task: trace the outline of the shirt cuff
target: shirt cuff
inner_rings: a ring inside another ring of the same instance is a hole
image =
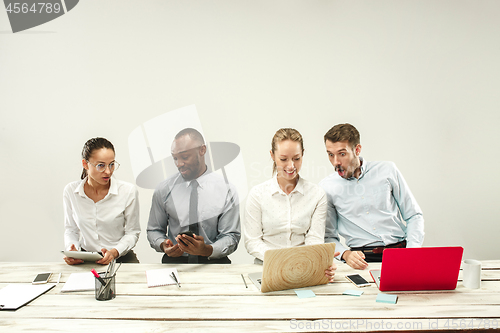
[[[224,247],[224,249],[222,244],[213,243],[209,245],[211,245],[213,250],[211,255],[208,258],[209,260],[214,259],[218,259],[222,257],[227,256],[227,247]]]
[[[342,257],[345,251],[348,251],[344,249],[340,254],[339,256],[335,257],[336,259],[341,261],[344,262],[345,262],[344,258],[343,260]]]
[[[157,239],[154,245],[155,245],[155,250],[158,252],[163,252],[160,245],[164,242],[166,238],[164,239]]]
[[[127,246],[124,244],[117,244],[117,246],[115,246],[115,248],[118,252],[119,253],[119,257],[121,257],[127,253],[128,253]]]

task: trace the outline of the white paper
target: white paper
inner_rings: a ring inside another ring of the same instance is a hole
[[[0,290],[0,309],[10,310],[14,310],[22,306],[55,286],[54,284],[39,284],[35,285],[29,284],[11,284]]]
[[[84,291],[95,290],[95,278],[92,272],[85,272],[83,273],[73,273],[71,274],[61,290],[61,292]]]
[[[167,268],[163,268],[165,269],[147,270],[146,273],[148,287],[153,287],[176,284],[175,280],[170,276],[171,273],[175,274],[175,275],[180,285],[180,279],[176,268],[171,269]]]

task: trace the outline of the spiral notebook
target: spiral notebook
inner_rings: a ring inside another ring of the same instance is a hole
[[[146,273],[148,288],[162,286],[171,285],[175,285],[176,281],[170,276],[173,273],[179,282],[180,283],[179,275],[176,268],[165,268],[163,269],[147,270]]]

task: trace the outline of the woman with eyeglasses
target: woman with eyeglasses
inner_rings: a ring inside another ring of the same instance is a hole
[[[119,262],[139,262],[132,249],[137,243],[140,232],[138,192],[134,185],[112,177],[114,171],[118,169],[119,163],[115,161],[115,151],[111,142],[104,138],[92,138],[85,143],[82,152],[82,161],[83,169],[81,180],[70,183],[65,187],[63,194],[63,200],[65,220],[65,248],[70,251],[78,251],[101,252],[103,256],[97,263],[105,265],[115,259]],[[82,260],[68,257],[64,257],[65,262],[70,265],[83,263]]]

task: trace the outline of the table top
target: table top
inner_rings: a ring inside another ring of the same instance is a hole
[[[123,264],[116,276],[116,298],[109,301],[96,301],[93,291],[61,293],[61,288],[71,273],[87,272],[94,268],[101,271],[103,266],[92,264],[69,266],[64,263],[34,263],[6,262],[0,263],[0,289],[12,283],[30,283],[36,274],[42,272],[54,272],[50,282],[56,282],[58,275],[62,273],[60,282],[55,288],[16,311],[0,311],[0,331],[43,331],[86,332],[90,329],[125,332],[152,332],[198,330],[220,332],[345,331],[434,330],[500,328],[500,261],[482,261],[482,284],[480,289],[468,289],[462,286],[461,271],[456,290],[443,291],[387,292],[399,296],[396,304],[379,303],[374,300],[380,292],[374,283],[361,289],[364,293],[359,297],[343,295],[343,291],[357,289],[343,276],[357,272],[369,281],[373,281],[368,270],[380,268],[380,264],[370,264],[368,269],[362,271],[354,270],[345,264],[339,263],[335,283],[305,288],[314,292],[317,296],[310,298],[299,298],[293,290],[265,293],[260,293],[248,278],[248,273],[262,271],[262,265],[173,265],[151,264]],[[173,285],[147,288],[145,270],[176,267],[179,272],[182,288]],[[244,285],[241,273],[245,278],[248,288]]]

